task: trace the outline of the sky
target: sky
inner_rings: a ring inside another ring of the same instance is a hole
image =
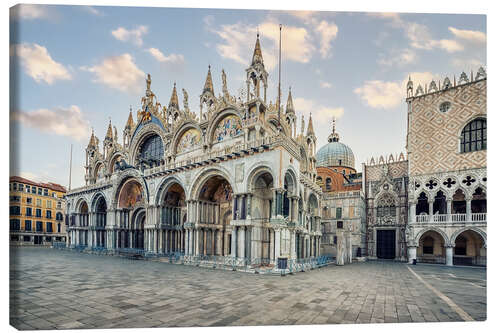
[[[311,113],[317,138],[317,149],[327,143],[332,117],[336,117],[340,141],[350,146],[355,155],[357,169],[370,158],[405,152],[407,119],[405,85],[410,74],[416,86],[467,73],[486,65],[486,15],[459,14],[372,13],[162,8],[23,5],[11,9],[10,18],[11,101],[10,124],[19,133],[11,137],[11,172],[38,181],[51,181],[68,186],[70,147],[73,143],[72,188],[84,185],[85,151],[92,127],[102,143],[109,121],[118,129],[120,143],[130,107],[136,112],[145,89],[145,75],[150,72],[152,79],[151,88],[163,106],[168,104],[175,81],[179,92],[183,87],[188,92],[190,109],[196,112],[209,64],[211,67],[216,95],[222,92],[221,71],[226,70],[229,93],[238,96],[245,83],[245,70],[250,64],[257,31],[260,35],[265,65],[269,75],[268,99],[275,100],[277,95],[279,23],[283,24],[282,75],[283,104],[290,86],[300,128],[301,114],[307,120]]]

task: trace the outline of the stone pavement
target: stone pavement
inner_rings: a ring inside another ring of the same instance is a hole
[[[413,275],[406,264],[386,261],[360,263],[344,266],[332,266],[287,276],[260,275],[106,256],[99,256],[44,248],[11,248],[10,323],[18,329],[47,329],[202,326],[357,323],[447,321],[463,321],[459,314]],[[486,320],[486,270],[482,268],[468,268],[419,265],[411,267],[416,273],[449,298],[476,320]]]

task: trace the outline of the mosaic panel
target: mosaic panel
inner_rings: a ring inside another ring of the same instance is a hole
[[[216,142],[220,142],[228,138],[234,137],[239,135],[243,132],[240,119],[234,115],[229,115],[224,118],[220,121],[215,129],[214,134],[214,138]]]
[[[191,128],[186,131],[181,137],[177,146],[177,153],[180,153],[185,152],[191,150],[201,143],[201,135],[200,131],[194,128]]]

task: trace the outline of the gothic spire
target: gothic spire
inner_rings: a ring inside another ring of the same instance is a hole
[[[263,58],[260,43],[259,37],[259,33],[257,33],[257,37],[254,50],[251,64],[252,66],[258,63],[262,64],[263,66]]]
[[[110,119],[107,131],[105,138],[106,139],[111,139],[112,141],[113,137],[113,132],[111,123],[111,119]]]
[[[213,80],[212,82],[211,68],[209,64],[208,69],[208,71],[204,87],[202,95],[203,94],[206,92],[209,92],[213,94],[214,96]]]
[[[125,128],[126,128],[130,129],[134,127],[134,122],[132,113],[132,109],[130,106],[130,110],[129,114]]]
[[[176,88],[176,84],[174,81],[174,86],[172,92],[171,98],[168,107],[170,108],[172,107],[176,109],[179,109],[179,105],[178,96]]]
[[[311,136],[309,135],[315,136],[313,126],[312,117],[312,113],[310,113],[310,115],[308,125],[306,136]]]
[[[291,88],[290,86],[289,91],[288,98],[286,106],[286,113],[293,113],[295,112],[294,108],[293,103],[291,92]]]
[[[97,143],[96,138],[94,134],[94,130],[92,127],[92,131],[88,146],[89,147],[96,147],[97,145]]]

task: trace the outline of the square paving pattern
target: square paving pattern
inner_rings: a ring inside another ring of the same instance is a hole
[[[424,265],[411,266],[389,261],[374,261],[343,266],[332,266],[287,276],[261,275],[115,257],[94,255],[44,248],[10,248],[10,323],[19,329],[121,328],[199,326],[272,325],[353,323],[463,321],[457,312],[415,277],[408,267],[476,320],[486,320],[486,268],[451,267]]]

